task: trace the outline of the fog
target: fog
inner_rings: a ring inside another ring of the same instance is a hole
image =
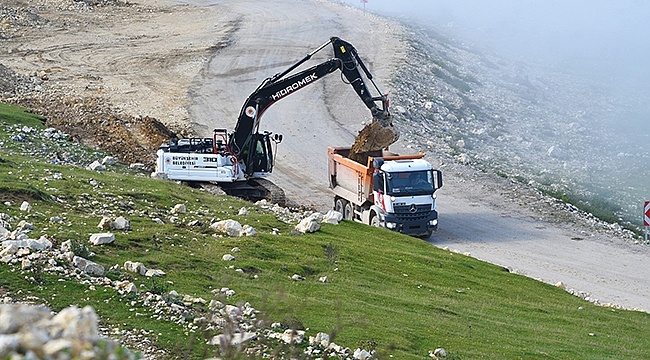
[[[408,16],[428,24],[468,45],[487,51],[494,51],[512,59],[534,60],[573,71],[581,71],[594,76],[616,78],[622,82],[634,82],[638,85],[647,85],[650,75],[650,67],[646,65],[650,54],[650,27],[646,24],[650,15],[650,2],[639,0],[616,1],[612,0],[548,0],[544,1],[518,0],[483,1],[475,0],[368,0],[364,7],[369,11],[392,16]],[[351,5],[362,6],[360,1],[346,0]]]
[[[597,134],[591,148],[585,148],[581,158],[595,175],[593,183],[585,185],[608,190],[600,195],[608,201],[618,203],[632,222],[640,224],[642,199],[650,200],[650,164],[647,164],[650,152],[650,67],[647,62],[650,57],[650,26],[646,25],[650,15],[650,2],[641,0],[563,0],[549,0],[543,1],[521,0],[480,1],[476,0],[369,0],[364,4],[358,0],[344,0],[343,2],[378,14],[396,18],[405,23],[430,28],[456,43],[477,52],[492,54],[512,64],[525,63],[550,72],[570,75],[588,82],[601,93],[618,99],[611,104],[626,104],[612,107],[602,104],[601,118],[592,119],[590,132]],[[574,96],[591,96],[577,93]]]

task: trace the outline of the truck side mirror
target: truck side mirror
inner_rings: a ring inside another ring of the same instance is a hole
[[[433,170],[434,174],[434,190],[436,190],[442,187],[443,186],[442,171],[438,170]]]

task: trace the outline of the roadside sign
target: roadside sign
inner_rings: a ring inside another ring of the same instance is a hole
[[[644,226],[650,226],[650,201],[645,201],[644,204]]]

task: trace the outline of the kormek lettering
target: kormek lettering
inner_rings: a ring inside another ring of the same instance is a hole
[[[294,91],[310,83],[319,78],[315,74],[311,74],[302,79],[279,91],[272,95],[272,100],[276,101]]]

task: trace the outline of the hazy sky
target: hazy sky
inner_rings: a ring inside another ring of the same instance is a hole
[[[558,65],[602,75],[606,72],[626,78],[650,80],[649,62],[650,50],[650,1],[642,0],[494,0],[367,0],[366,9],[382,14],[395,15],[408,15],[426,21],[467,44],[493,50],[513,59],[522,57],[539,59],[552,65]],[[361,0],[344,0],[349,4],[361,7]]]

